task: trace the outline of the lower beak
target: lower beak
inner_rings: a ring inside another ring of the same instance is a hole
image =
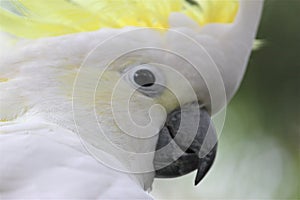
[[[197,174],[195,180],[195,185],[197,185],[204,177],[212,166],[215,158],[217,147],[217,136],[209,115],[205,108],[201,108],[197,101],[189,104],[184,105],[180,108],[173,110],[168,116],[165,124],[159,134],[159,138],[157,143],[155,156],[154,159],[154,167],[156,171],[156,178],[170,178],[184,175],[197,169]]]

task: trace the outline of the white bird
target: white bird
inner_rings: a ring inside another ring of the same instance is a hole
[[[33,0],[10,1],[9,10],[0,9],[0,28],[3,32],[0,41],[2,45],[0,67],[0,199],[15,198],[87,198],[98,199],[107,198],[152,199],[149,193],[154,177],[174,177],[183,175],[198,168],[196,184],[204,177],[212,164],[216,153],[217,137],[209,117],[226,105],[236,91],[242,79],[255,37],[263,4],[262,0],[221,1],[185,0],[144,1],[126,0],[115,1],[85,0],[53,0],[45,2]]]

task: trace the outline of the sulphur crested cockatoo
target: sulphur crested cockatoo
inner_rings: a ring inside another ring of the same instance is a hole
[[[263,3],[262,0],[162,0],[158,1],[126,0],[53,0],[49,1],[31,0],[5,1],[0,11],[1,47],[0,76],[0,198],[131,198],[151,198],[148,192],[155,177],[176,177],[197,169],[196,184],[202,179],[212,164],[216,153],[217,135],[209,117],[224,107],[237,90],[245,70],[255,36]]]

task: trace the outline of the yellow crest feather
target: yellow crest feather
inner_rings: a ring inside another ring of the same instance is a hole
[[[14,12],[0,8],[0,29],[20,37],[29,38],[35,38],[51,36],[56,36],[79,32],[94,31],[103,28],[122,28],[128,26],[144,27],[169,28],[169,17],[172,12],[180,12],[195,20],[198,24],[202,26],[208,23],[229,23],[233,22],[237,13],[239,5],[238,0],[144,0],[51,0],[47,1],[35,0],[12,0],[8,2],[13,6]]]

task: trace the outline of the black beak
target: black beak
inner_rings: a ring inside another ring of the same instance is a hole
[[[178,109],[176,109],[168,115],[166,122],[159,135],[154,161],[154,167],[156,171],[156,178],[170,178],[184,175],[197,169],[197,174],[195,180],[195,186],[199,183],[207,173],[213,164],[215,158],[217,147],[217,136],[209,115],[205,108],[201,108],[197,102],[187,104]]]

